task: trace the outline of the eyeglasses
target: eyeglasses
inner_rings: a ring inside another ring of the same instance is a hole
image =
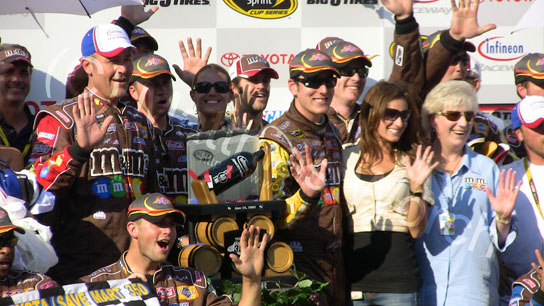
[[[384,116],[384,120],[390,121],[394,121],[398,119],[400,117],[403,122],[407,122],[410,117],[412,111],[408,110],[400,111],[396,109],[394,109],[386,108],[385,111]]]
[[[323,79],[315,78],[311,78],[305,79],[307,78],[303,78],[293,79],[296,81],[301,83],[306,87],[310,88],[317,89],[323,85],[323,84],[328,88],[332,88],[336,86],[337,80],[335,77],[330,77]]]
[[[362,67],[357,68],[353,67],[347,67],[339,68],[338,71],[339,72],[341,76],[351,77],[352,76],[356,74],[354,73],[358,73],[360,78],[366,78],[368,75],[369,71],[368,67],[364,66]]]
[[[448,111],[444,112],[439,112],[435,114],[440,115],[441,115],[445,117],[450,121],[458,121],[461,117],[463,114],[466,120],[466,121],[470,121],[475,117],[475,113],[472,111],[465,112],[453,111]]]
[[[194,89],[199,93],[209,93],[212,87],[215,88],[216,93],[225,93],[229,92],[230,88],[230,85],[226,82],[217,82],[213,83],[207,82],[199,82],[195,84]]]
[[[0,247],[6,247],[6,246],[11,248],[15,247],[18,241],[18,238],[14,236],[10,237],[1,237],[0,240]]]

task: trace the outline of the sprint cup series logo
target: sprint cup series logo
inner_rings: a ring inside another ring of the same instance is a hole
[[[297,0],[223,0],[227,5],[234,10],[244,15],[256,18],[265,19],[277,19],[286,17],[292,14],[296,10],[298,5]]]

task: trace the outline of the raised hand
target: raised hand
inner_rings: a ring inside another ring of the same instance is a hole
[[[248,114],[246,113],[242,113],[240,117],[240,112],[239,110],[235,110],[235,120],[232,120],[231,125],[231,129],[236,130],[245,130],[250,131],[253,126],[254,121],[255,120],[251,119],[248,120]]]
[[[98,124],[92,100],[92,96],[86,89],[82,94],[78,95],[78,100],[77,105],[74,105],[73,110],[73,116],[76,127],[76,140],[79,146],[84,149],[90,149],[103,139],[109,125],[113,121],[113,116],[108,116],[103,122],[101,126]]]
[[[498,218],[505,220],[509,220],[511,216],[513,210],[515,206],[518,195],[522,181],[520,180],[516,185],[516,172],[509,168],[505,175],[505,170],[501,170],[498,187],[497,194],[495,197],[487,186],[485,190],[489,198],[490,203],[492,208],[495,212]]]
[[[196,74],[200,69],[206,65],[209,59],[211,52],[212,48],[209,46],[203,58],[202,53],[201,39],[197,37],[196,44],[197,42],[196,53],[193,44],[192,38],[188,37],[187,40],[188,53],[182,40],[179,41],[179,47],[182,57],[184,66],[182,70],[178,65],[174,64],[173,66],[176,73],[184,82],[190,86],[192,85],[193,79]]]
[[[319,195],[325,186],[326,175],[327,159],[323,159],[321,163],[319,173],[315,168],[313,163],[309,146],[305,143],[305,157],[295,148],[293,148],[293,152],[290,157],[290,170],[291,174],[300,187],[303,193],[309,197],[314,197]]]
[[[128,5],[121,7],[121,16],[127,19],[135,26],[140,24],[149,19],[160,7],[153,7],[149,10],[145,10],[143,5]],[[129,35],[130,37],[130,32]]]
[[[264,234],[261,242],[260,239],[260,228],[252,225],[250,227],[243,230],[240,241],[240,254],[239,258],[236,254],[230,254],[230,257],[236,268],[243,276],[255,281],[260,281],[261,274],[264,267],[264,253],[268,240],[268,235]]]
[[[413,192],[417,192],[423,190],[423,186],[425,182],[434,169],[439,165],[439,162],[432,163],[434,152],[431,151],[431,146],[427,146],[422,156],[421,152],[422,150],[422,145],[418,145],[416,153],[416,157],[413,164],[412,164],[409,156],[407,154],[405,157],[406,172],[410,182],[410,188]]]
[[[388,10],[396,16],[398,20],[403,19],[412,15],[413,11],[413,0],[381,0],[382,5]]]
[[[496,28],[496,24],[488,24],[484,26],[479,26],[477,19],[478,10],[480,1],[476,0],[475,1],[469,0],[459,0],[459,6],[456,5],[455,0],[451,0],[452,10],[452,18],[449,33],[455,39],[459,41],[476,37],[484,33]]]
[[[534,251],[538,261],[538,267],[535,263],[531,263],[532,268],[539,274],[541,280],[540,283],[540,290],[544,290],[544,281],[542,281],[542,280],[544,276],[544,269],[543,271],[544,264],[544,260],[542,256],[542,254],[538,249],[534,249],[536,250]]]

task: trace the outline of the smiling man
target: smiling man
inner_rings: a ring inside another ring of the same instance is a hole
[[[234,113],[229,117],[235,127],[240,128],[247,128],[249,125],[249,130],[256,133],[262,129],[268,123],[262,117],[270,96],[270,82],[272,78],[276,79],[280,78],[275,70],[271,68],[267,60],[256,54],[251,54],[243,56],[232,65],[229,71],[229,74],[232,80],[232,88],[234,95]]]
[[[342,212],[340,194],[341,179],[340,172],[342,161],[342,143],[338,131],[326,116],[334,93],[338,74],[329,55],[314,49],[308,49],[296,55],[289,65],[290,78],[288,82],[288,87],[293,97],[289,110],[276,120],[267,125],[260,134],[261,142],[270,144],[272,165],[272,189],[274,199],[285,199],[287,203],[286,216],[277,232],[278,239],[289,244],[294,252],[294,261],[296,268],[315,280],[329,283],[319,299],[320,305],[344,305],[345,295],[345,282],[342,249]],[[297,166],[296,158],[300,160],[301,167]]]
[[[134,48],[124,30],[117,25],[105,24],[94,27],[87,32],[82,41],[81,48],[82,53],[81,64],[89,78],[85,92],[77,97],[47,108],[36,115],[35,141],[32,156],[38,181],[43,188],[56,196],[56,205],[51,213],[41,216],[42,221],[52,226],[53,234],[52,242],[59,258],[59,263],[49,271],[50,276],[65,285],[117,259],[128,246],[129,238],[125,229],[127,209],[131,201],[143,193],[157,190],[154,150],[151,127],[144,115],[122,98],[126,95],[133,69],[132,54]]]
[[[357,102],[363,92],[366,82],[366,78],[368,74],[368,67],[373,66],[370,61],[359,47],[352,43],[341,40],[333,40],[336,38],[326,38],[319,44],[328,46],[325,52],[330,56],[340,76],[335,87],[334,96],[327,114],[332,123],[337,127],[342,137],[343,144],[358,142],[360,130],[359,123],[359,118],[360,108]]]
[[[0,44],[0,141],[3,145],[17,148],[22,154],[26,163],[30,155],[30,146],[34,117],[30,112],[29,107],[25,104],[25,100],[30,90],[32,70],[31,55],[25,47],[15,44]]]

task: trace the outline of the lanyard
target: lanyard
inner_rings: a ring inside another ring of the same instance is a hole
[[[9,141],[8,140],[2,127],[0,127],[0,137],[5,145],[9,147],[10,145]],[[22,154],[24,158],[28,152],[30,147],[30,143],[27,143],[24,148]]]
[[[440,181],[441,181],[442,177],[442,175],[435,175],[435,179],[441,191],[442,191],[439,196],[440,198],[440,195],[445,199],[448,206],[448,211],[453,208],[453,203],[456,198],[459,191],[462,186],[462,181],[463,177],[462,176],[460,177],[456,187],[452,184],[452,189],[454,189],[451,200],[449,197],[448,198],[444,192],[445,188]],[[447,172],[443,172],[446,173],[447,178],[451,178],[451,177]]]
[[[532,195],[534,199],[537,208],[542,218],[544,219],[544,216],[541,209],[539,204],[539,200],[535,184],[530,171],[527,160],[525,157],[524,161],[524,165],[527,177]]]

